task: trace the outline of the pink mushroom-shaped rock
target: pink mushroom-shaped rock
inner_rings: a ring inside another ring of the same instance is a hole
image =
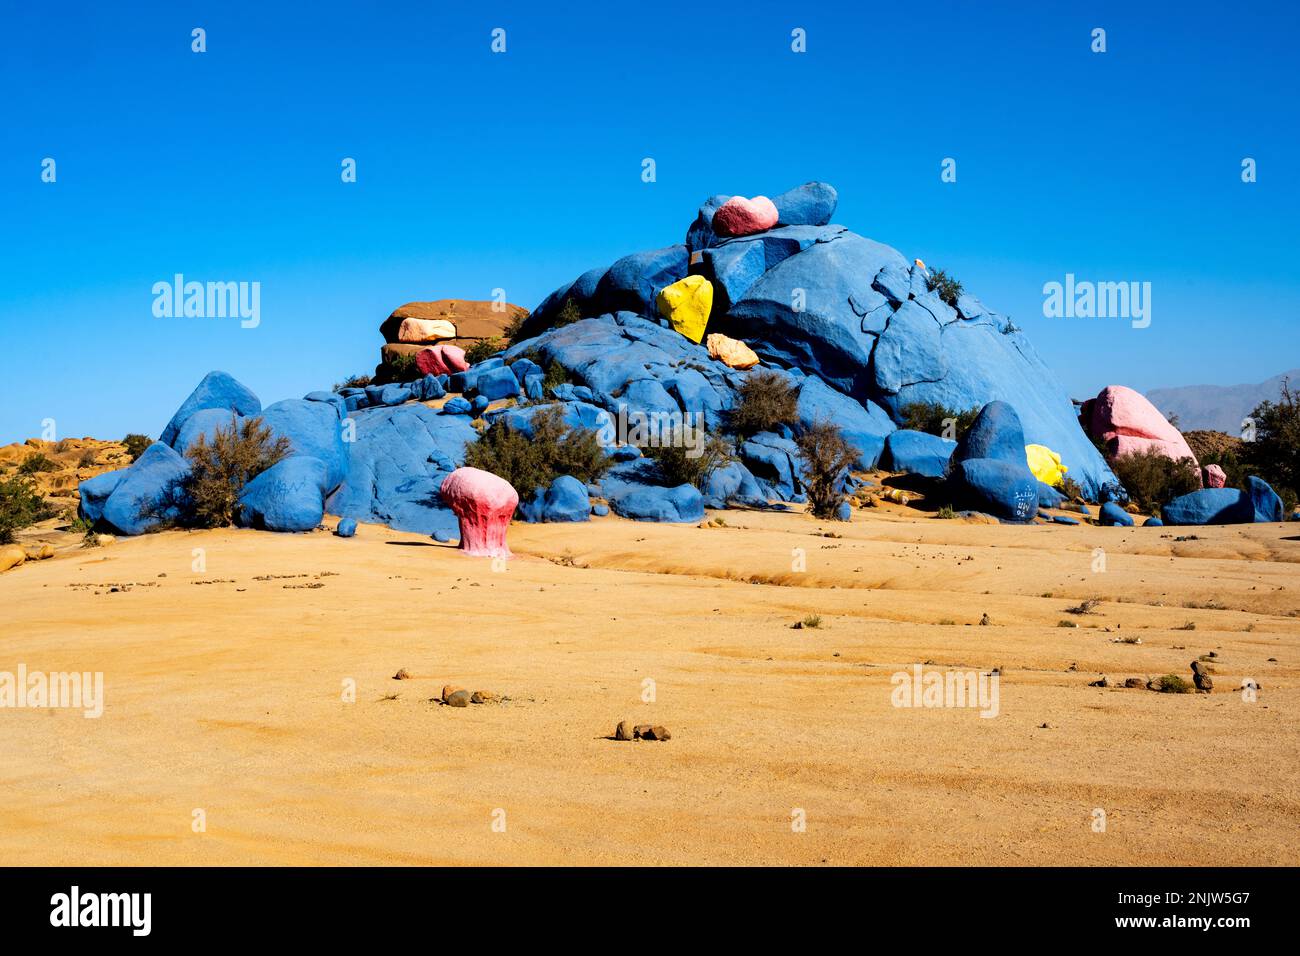
[[[469,366],[462,348],[448,344],[439,344],[422,350],[416,354],[415,364],[421,373],[439,375],[465,371]]]
[[[717,209],[712,220],[712,227],[717,234],[727,236],[741,236],[762,232],[775,226],[779,220],[778,212],[773,202],[765,196],[757,196],[752,199],[736,196],[728,200]]]
[[[506,538],[506,532],[519,500],[518,493],[509,483],[495,474],[471,467],[461,467],[450,474],[440,485],[440,496],[458,517],[460,530],[460,549],[471,556],[511,557]]]
[[[1211,488],[1223,488],[1226,484],[1226,474],[1222,467],[1217,464],[1210,464],[1205,467],[1205,486]]]

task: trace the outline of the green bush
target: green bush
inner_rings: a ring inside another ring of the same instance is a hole
[[[38,451],[27,456],[20,464],[17,469],[18,474],[26,476],[33,475],[37,473],[54,471],[58,467],[57,463],[43,453]]]
[[[958,298],[963,294],[963,288],[961,283],[941,269],[936,269],[931,271],[928,281],[929,290],[936,292],[942,301],[955,308]]]
[[[574,299],[568,298],[551,325],[556,328],[575,323],[583,318],[581,311]]]
[[[121,442],[125,447],[133,462],[138,459],[151,444],[153,444],[153,439],[146,435],[135,433],[131,433],[124,437]]]
[[[386,366],[387,374],[391,382],[398,383],[410,382],[423,376],[417,367],[414,353],[390,353]]]
[[[1152,514],[1174,498],[1201,488],[1199,470],[1190,458],[1173,460],[1153,448],[1131,452],[1112,460],[1112,469],[1132,499],[1144,513]]]
[[[344,388],[364,388],[374,383],[372,375],[351,375],[341,382],[337,383],[333,387],[333,391],[337,393]]]
[[[567,369],[557,361],[552,360],[546,368],[543,384],[543,393],[549,396],[555,387],[570,382],[570,377]]]
[[[291,443],[283,435],[272,440],[272,429],[259,417],[246,418],[241,423],[233,414],[229,427],[217,427],[210,442],[203,434],[185,452],[192,471],[183,484],[188,512],[183,521],[200,527],[224,527],[232,524],[238,496],[247,483],[288,455]]]
[[[1152,689],[1162,693],[1188,694],[1192,692],[1193,688],[1190,682],[1180,676],[1172,674],[1166,674],[1152,681]]]
[[[935,402],[913,402],[899,408],[900,428],[924,432],[954,440],[961,437],[972,425],[981,410],[977,407],[960,411]],[[946,422],[955,422],[955,430],[945,435]]]
[[[600,445],[595,431],[581,428],[572,429],[566,424],[559,408],[551,405],[534,412],[532,419],[532,438],[509,428],[500,420],[489,428],[478,442],[466,447],[466,465],[493,473],[510,483],[525,501],[538,487],[548,487],[560,475],[570,475],[585,483],[593,482],[610,466],[611,460]]]
[[[653,460],[660,474],[669,485],[691,484],[698,488],[702,487],[712,473],[735,460],[732,445],[720,436],[699,431],[691,437],[697,441],[702,440],[699,446],[700,453],[692,458],[680,426],[671,433],[669,444],[644,448],[645,455]]]
[[[1255,426],[1254,439],[1242,444],[1242,457],[1249,472],[1268,482],[1281,497],[1288,513],[1294,510],[1300,490],[1300,397],[1292,390],[1288,381],[1283,380],[1278,402],[1264,401],[1253,410],[1250,416]]]
[[[818,421],[805,430],[796,440],[803,462],[805,486],[810,510],[815,517],[834,518],[837,509],[847,496],[843,489],[845,477],[853,463],[858,459],[860,452],[849,444],[838,427],[828,421]]]
[[[480,339],[473,343],[465,352],[466,361],[472,366],[492,357],[502,350],[504,346],[500,338],[496,337]]]
[[[523,324],[529,316],[529,312],[525,311],[521,311],[512,317],[503,329],[502,333],[502,337],[511,344],[514,344],[521,331]]]
[[[27,476],[17,476],[0,482],[0,544],[12,543],[16,532],[38,522],[54,516],[55,512],[35,490]]]
[[[743,436],[748,436],[764,431],[771,431],[782,425],[792,426],[797,420],[798,389],[784,375],[771,371],[764,370],[750,373],[737,390],[738,400],[736,406],[729,414],[727,419],[730,429]]]

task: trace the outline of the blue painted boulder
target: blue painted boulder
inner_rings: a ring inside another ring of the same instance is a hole
[[[723,508],[730,504],[755,507],[762,507],[768,504],[764,495],[764,490],[752,473],[740,461],[732,461],[710,473],[705,480],[701,490],[704,506],[711,508]]]
[[[778,221],[780,225],[803,225],[822,226],[828,224],[834,215],[838,200],[838,193],[831,184],[820,182],[809,182],[774,197],[772,201],[778,212]]]
[[[576,522],[590,520],[591,506],[586,487],[580,480],[568,475],[564,475],[555,479],[544,492],[536,495],[528,502],[519,506],[519,514],[525,520],[531,522]]]
[[[1064,504],[1065,500],[1064,494],[1054,487],[1046,484],[1040,480],[1038,483],[1039,506],[1047,508],[1059,508]]]
[[[1174,526],[1251,523],[1256,519],[1254,505],[1249,495],[1236,488],[1203,488],[1172,500],[1161,508],[1161,516],[1165,524]]]
[[[607,517],[610,512],[608,505],[601,503],[597,503],[591,506],[591,514],[598,517]]]
[[[645,458],[611,467],[602,482],[605,493],[614,512],[622,517],[639,520],[675,522],[693,522],[702,520],[704,516],[702,496],[694,486],[687,484],[674,487],[665,487],[655,484],[659,477],[651,462]]]
[[[1099,524],[1103,526],[1116,526],[1131,527],[1135,524],[1133,517],[1117,504],[1111,501],[1107,501],[1100,506],[1099,515]]]
[[[860,470],[871,470],[878,465],[887,440],[896,427],[886,412],[872,401],[861,403],[832,388],[813,374],[798,378],[797,429],[806,429],[816,422],[827,421],[837,426],[848,443],[859,451],[859,457],[854,467]]]
[[[304,400],[323,402],[334,407],[340,418],[345,417],[347,412],[346,398],[343,394],[330,391],[317,390],[310,392],[303,396]]]
[[[465,416],[443,415],[423,404],[367,409],[355,413],[355,440],[350,447],[348,472],[342,485],[326,500],[328,512],[364,522],[386,524],[398,530],[429,534],[440,531],[456,537],[459,525],[455,514],[444,504],[437,491],[445,478],[464,463],[466,445],[479,437]]]
[[[183,486],[190,473],[189,463],[171,447],[156,441],[125,472],[103,504],[101,520],[123,535],[139,535],[162,525],[184,520],[189,502]]]
[[[1051,520],[1055,523],[1066,525],[1079,525],[1080,523],[1077,519],[1063,515],[1055,515]]]
[[[461,396],[457,396],[448,400],[440,409],[441,413],[448,415],[469,415],[473,409],[470,401]]]
[[[503,366],[499,366],[480,372],[475,381],[475,387],[479,395],[485,398],[490,402],[506,398],[517,397],[520,393],[520,382],[510,368]]]
[[[333,489],[341,483],[348,471],[348,444],[343,441],[343,430],[337,411],[329,404],[298,399],[289,399],[269,405],[261,414],[264,424],[270,428],[274,437],[282,436],[288,439],[293,454],[317,458],[326,466],[327,489]]]
[[[160,441],[169,445],[173,443],[181,427],[189,416],[201,409],[222,409],[246,416],[257,415],[261,410],[261,403],[257,396],[227,373],[220,371],[210,371],[201,381],[174,414],[160,436]]]
[[[79,500],[78,513],[81,518],[93,526],[101,520],[105,503],[126,475],[129,469],[120,469],[98,475],[79,483]]]
[[[912,430],[901,429],[890,434],[885,441],[884,453],[881,458],[880,467],[893,472],[914,474],[931,478],[941,478],[945,475],[949,460],[957,446],[956,442],[928,433]]]
[[[336,536],[348,538],[355,536],[358,526],[356,520],[352,518],[342,518],[339,522],[336,528]]]
[[[191,446],[202,437],[206,444],[211,445],[218,429],[229,430],[232,423],[238,428],[245,419],[241,416],[226,409],[211,408],[198,410],[186,418],[172,443],[172,447],[182,455],[186,454]]]
[[[852,505],[847,500],[841,502],[837,507],[835,511],[835,519],[840,521],[847,522],[851,520],[852,514]]]
[[[996,459],[978,458],[958,462],[950,477],[955,496],[967,506],[1007,521],[1024,522],[1032,519],[1038,513],[1037,482],[1025,463],[1017,465]]]
[[[1163,527],[1164,523],[1159,517],[1149,517],[1144,521],[1143,527]]]
[[[329,481],[329,472],[326,463],[312,456],[294,455],[280,461],[245,485],[239,496],[236,511],[236,522],[245,527],[281,532],[308,532],[320,525],[324,514],[324,503]]]
[[[1017,412],[1009,403],[994,400],[983,407],[971,426],[958,442],[952,457],[953,463],[974,459],[991,459],[1027,467],[1024,432]]]
[[[1255,476],[1249,476],[1244,492],[1250,499],[1254,513],[1254,521],[1259,522],[1280,522],[1284,520],[1284,509],[1281,499],[1267,482]]]

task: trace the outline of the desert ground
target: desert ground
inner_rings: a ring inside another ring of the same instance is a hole
[[[160,533],[89,549],[48,523],[29,534],[56,543],[58,554],[0,575],[5,638],[0,670],[103,671],[103,717],[60,709],[1,710],[6,742],[0,766],[0,851],[11,864],[796,864],[1298,864],[1300,859],[1300,535],[1295,524],[1199,528],[1012,527],[943,520],[884,503],[841,525],[794,513],[719,511],[724,526],[656,525],[605,517],[583,525],[512,525],[513,558],[503,569],[421,536],[364,524],[355,539],[236,530]],[[913,666],[1001,671],[999,716],[985,720],[976,709],[894,708],[890,675]],[[1214,650],[1214,692],[1178,695],[1088,683],[1190,673],[1189,661]],[[497,693],[501,700],[457,709],[438,702],[444,684]],[[667,726],[670,741],[610,739],[619,720]],[[1258,700],[1243,700],[1242,679],[1259,682]],[[1090,614],[1066,611],[1096,597]],[[811,614],[821,626],[792,628]]]

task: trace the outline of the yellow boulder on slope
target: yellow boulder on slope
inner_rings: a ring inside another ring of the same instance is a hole
[[[743,370],[752,368],[760,362],[758,356],[743,342],[718,333],[712,333],[707,336],[706,343],[710,356],[715,359],[732,368]]]
[[[1037,479],[1050,486],[1055,487],[1060,484],[1068,468],[1061,464],[1061,457],[1049,448],[1038,444],[1025,445],[1028,467]]]
[[[694,342],[700,343],[709,319],[713,298],[713,289],[711,283],[701,275],[690,275],[666,287],[659,292],[656,301],[659,312],[670,324],[675,331]]]
[[[0,545],[0,572],[6,571],[22,564],[26,561],[27,557],[23,548],[16,544]]]

